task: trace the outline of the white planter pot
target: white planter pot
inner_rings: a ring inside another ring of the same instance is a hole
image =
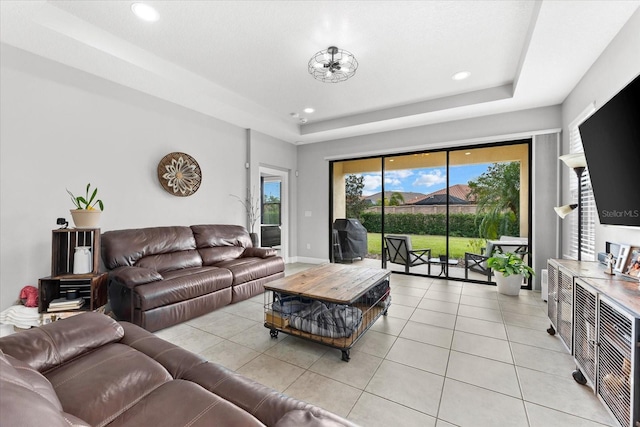
[[[523,283],[524,278],[522,274],[516,275],[511,275],[507,277],[503,276],[501,273],[497,273],[495,277],[496,282],[499,293],[506,295],[516,296],[519,295],[520,289]]]
[[[74,210],[70,210],[73,221],[76,228],[84,229],[87,228],[97,228],[99,222],[101,211],[99,210],[92,210],[76,209]]]

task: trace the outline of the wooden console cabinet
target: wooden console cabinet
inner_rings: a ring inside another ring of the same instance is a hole
[[[553,325],[547,331],[552,334],[557,330],[560,337],[571,351],[577,367],[573,374],[574,379],[581,384],[589,384],[620,425],[626,427],[640,427],[640,291],[638,282],[626,280],[605,273],[605,267],[597,262],[585,262],[553,259],[548,261],[549,281],[548,315]]]

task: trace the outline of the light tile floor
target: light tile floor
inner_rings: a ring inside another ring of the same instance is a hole
[[[394,274],[391,279],[392,301],[388,315],[380,318],[352,349],[350,362],[341,361],[341,351],[282,334],[273,340],[263,325],[263,296],[258,296],[173,327],[157,332],[159,336],[294,397],[317,405],[367,427],[400,425],[404,427],[495,426],[549,427],[554,426],[616,426],[615,422],[589,388],[577,384],[572,378],[573,360],[557,337],[547,335],[546,305],[535,292],[522,291],[518,297],[499,295],[492,286]],[[311,267],[305,264],[291,264],[286,266],[286,275]]]

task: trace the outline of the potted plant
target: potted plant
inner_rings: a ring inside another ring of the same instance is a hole
[[[251,240],[254,247],[258,247],[258,235],[255,231],[255,225],[260,216],[260,201],[258,197],[253,198],[253,192],[247,190],[247,197],[243,201],[239,196],[231,194],[231,196],[236,198],[242,204],[246,211],[248,221]]]
[[[534,275],[533,269],[526,264],[521,256],[525,255],[511,252],[503,253],[499,251],[495,251],[493,255],[487,259],[487,266],[500,274],[496,274],[496,282],[499,293],[507,295],[518,295],[524,279]]]
[[[96,187],[90,195],[90,184],[87,184],[86,189],[85,196],[76,196],[67,189],[68,194],[69,194],[76,209],[70,210],[72,218],[76,228],[96,228],[100,218],[100,215],[104,208],[102,200],[96,198],[98,190]]]

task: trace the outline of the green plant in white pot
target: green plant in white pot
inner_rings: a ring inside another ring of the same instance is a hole
[[[96,187],[90,195],[90,189],[91,185],[87,183],[85,196],[76,196],[67,189],[67,193],[69,194],[76,209],[69,210],[73,219],[76,228],[96,228],[99,222],[101,212],[103,211],[104,207],[102,200],[96,198],[98,190]]]
[[[535,274],[532,268],[525,263],[522,257],[525,254],[519,254],[511,252],[503,253],[499,251],[495,251],[493,255],[487,259],[487,266],[496,272],[502,274],[496,274],[496,282],[499,293],[513,296],[518,295],[523,282],[524,278],[529,278]]]

